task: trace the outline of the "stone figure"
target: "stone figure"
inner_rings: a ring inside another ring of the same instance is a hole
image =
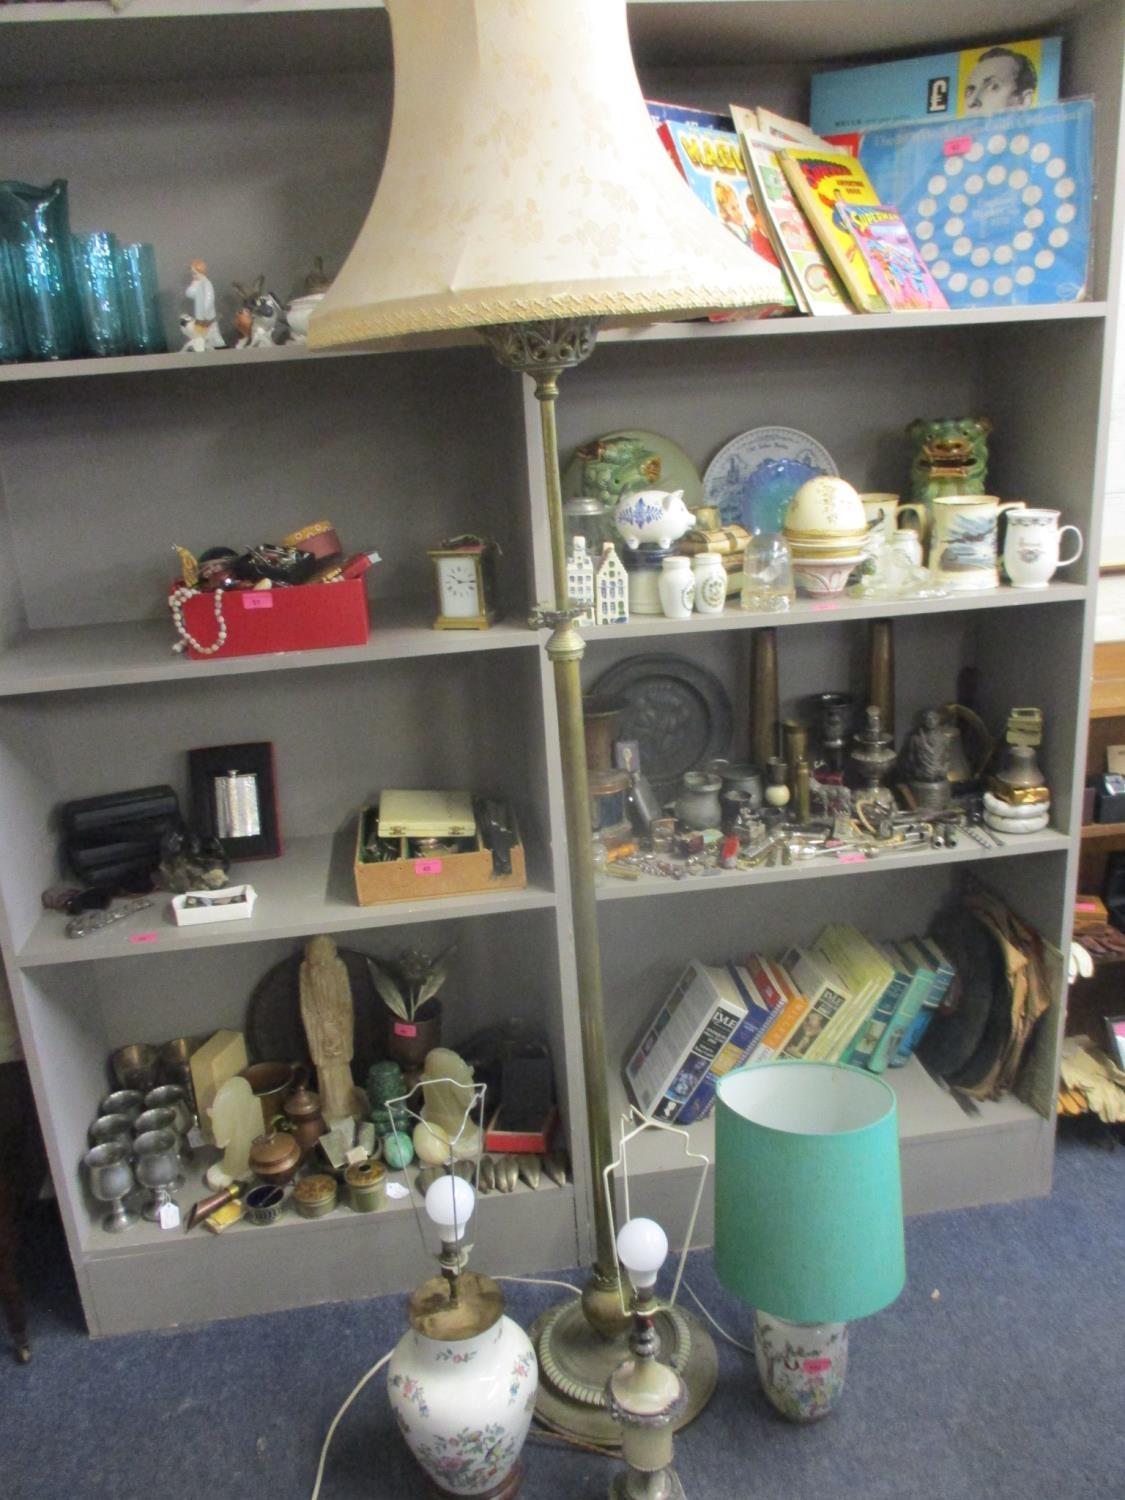
[[[262,1132],[262,1109],[246,1078],[236,1076],[227,1079],[218,1089],[209,1112],[214,1142],[224,1153],[222,1160],[207,1169],[205,1179],[208,1186],[217,1190],[250,1176],[249,1153],[252,1142]]]
[[[424,1099],[420,1121],[412,1134],[416,1155],[426,1164],[441,1165],[451,1158],[462,1160],[475,1158],[478,1153],[480,1130],[469,1114],[475,1098],[473,1069],[455,1052],[445,1048],[434,1048],[427,1054],[421,1081]]]
[[[354,1083],[350,1066],[354,1049],[354,1018],[353,1001],[347,968],[338,955],[334,941],[329,936],[317,936],[308,941],[299,976],[300,1010],[311,1057],[316,1067],[323,1116],[331,1128],[338,1128],[341,1122],[347,1135],[348,1123],[366,1115],[366,1100]]]

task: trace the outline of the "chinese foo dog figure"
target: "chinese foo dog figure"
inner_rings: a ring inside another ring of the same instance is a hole
[[[910,475],[910,500],[925,503],[938,496],[986,493],[988,453],[987,440],[993,424],[986,418],[932,419],[916,419],[905,429],[913,447]]]

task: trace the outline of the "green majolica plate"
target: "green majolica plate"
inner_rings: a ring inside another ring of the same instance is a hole
[[[685,503],[690,511],[701,501],[703,486],[699,470],[684,451],[673,441],[656,433],[633,429],[614,432],[593,440],[608,444],[630,440],[643,445],[647,453],[655,455],[660,461],[659,477],[653,479],[637,472],[635,464],[627,462],[623,465],[616,461],[624,454],[608,454],[599,469],[597,485],[587,485],[606,504],[613,503],[624,488],[653,488],[666,491],[683,490]],[[583,494],[583,461],[575,450],[562,475],[564,500]]]

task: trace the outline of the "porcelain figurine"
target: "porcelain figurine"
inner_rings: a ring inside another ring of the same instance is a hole
[[[685,506],[682,489],[674,491],[647,490],[624,495],[615,505],[614,516],[618,532],[631,550],[635,550],[643,543],[652,543],[662,548],[668,548],[695,525],[696,517]]]
[[[478,1154],[480,1131],[469,1112],[474,1101],[473,1070],[456,1052],[446,1048],[435,1048],[427,1056],[421,1080],[424,1100],[420,1121],[413,1131],[413,1146],[419,1160],[427,1164],[444,1165],[452,1157],[456,1160],[473,1160]]]
[[[571,608],[581,608],[582,612],[575,618],[578,625],[591,625],[595,624],[594,605],[594,566],[586,547],[585,537],[575,535],[566,568],[567,592]]]
[[[914,449],[910,471],[911,501],[927,504],[938,496],[984,494],[987,480],[988,450],[987,440],[992,428],[991,422],[984,418],[941,419],[915,419],[906,430]]]
[[[279,300],[264,288],[264,275],[259,275],[251,289],[237,282],[233,284],[243,300],[235,320],[238,337],[235,348],[264,348],[283,342],[286,329],[285,316]]]
[[[193,260],[190,265],[191,276],[185,294],[192,306],[192,313],[181,316],[180,323],[184,338],[183,351],[203,352],[227,347],[218,325],[215,297],[213,286],[207,275],[207,263],[201,260]]]
[[[309,320],[314,310],[323,299],[331,285],[331,279],[324,274],[322,257],[317,257],[313,268],[304,279],[304,289],[302,294],[292,299],[286,306],[285,315],[291,342],[301,345],[307,344]]]
[[[247,1079],[236,1076],[226,1080],[217,1091],[209,1112],[214,1142],[224,1153],[221,1161],[210,1166],[204,1174],[207,1186],[217,1190],[250,1176],[249,1154],[252,1143],[262,1132],[262,1113],[260,1104]]]
[[[601,556],[596,564],[594,578],[594,598],[596,623],[600,625],[625,624],[629,619],[628,576],[613,544],[607,541],[603,546]]]
[[[338,955],[334,941],[325,935],[309,939],[299,973],[300,1010],[311,1057],[317,1069],[317,1077],[323,1115],[330,1129],[343,1127],[348,1139],[354,1131],[354,1121],[368,1114],[366,1098],[353,1082],[350,1065],[353,1054],[354,1019],[353,1002],[347,968]]]

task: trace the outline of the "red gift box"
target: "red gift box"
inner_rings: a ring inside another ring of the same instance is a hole
[[[216,609],[216,599],[227,631],[225,641],[217,651],[202,651],[190,643],[186,647],[188,657],[201,660],[235,656],[361,645],[369,639],[368,602],[364,578],[265,590],[228,590],[215,593],[194,593],[181,604],[185,630],[199,646],[208,647],[218,639],[220,630]]]

